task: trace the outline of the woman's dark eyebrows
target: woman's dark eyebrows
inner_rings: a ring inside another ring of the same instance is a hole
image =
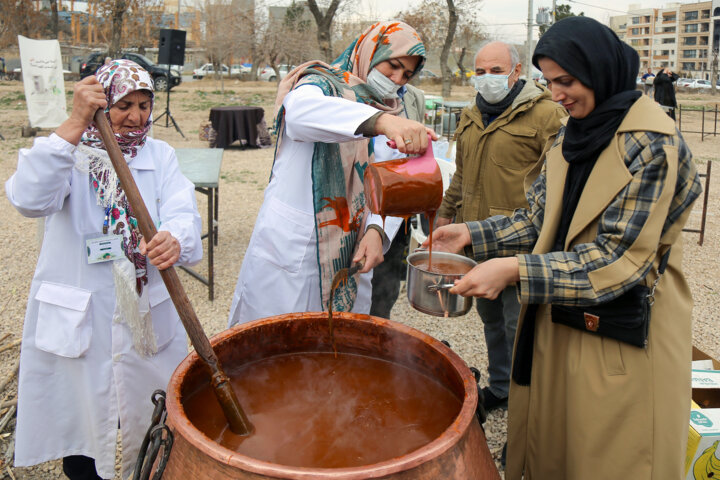
[[[397,61],[404,70],[411,73],[413,72],[413,70],[407,67],[403,62],[396,58],[395,59],[391,59],[391,63],[393,61]]]

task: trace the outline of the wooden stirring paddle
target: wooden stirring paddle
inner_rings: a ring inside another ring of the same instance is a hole
[[[253,429],[240,405],[228,378],[222,369],[209,341],[202,328],[173,266],[159,272],[160,273],[181,320],[195,350],[211,371],[211,385],[233,433],[240,435],[249,435]],[[141,234],[148,243],[157,231],[121,151],[103,109],[98,109],[94,116],[95,123],[100,133],[122,188],[136,216]]]

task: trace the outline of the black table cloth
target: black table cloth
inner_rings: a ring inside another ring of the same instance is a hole
[[[228,106],[226,107],[215,107],[211,109],[209,118],[213,128],[216,132],[216,138],[213,146],[219,148],[226,148],[238,139],[242,144],[257,147],[270,145],[270,139],[264,119],[264,111],[261,107],[245,106]]]

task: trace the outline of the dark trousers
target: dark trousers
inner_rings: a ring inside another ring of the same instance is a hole
[[[400,227],[392,242],[389,250],[384,256],[384,261],[374,268],[372,280],[372,293],[370,315],[389,319],[391,311],[399,295],[401,281],[405,278],[407,270],[406,262],[409,234],[406,230],[407,220]]]
[[[80,455],[75,455],[71,456],[63,457],[63,473],[71,480],[103,480],[97,473],[94,459],[92,458]]]

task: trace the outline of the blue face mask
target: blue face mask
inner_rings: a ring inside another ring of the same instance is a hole
[[[488,74],[484,74],[479,76],[474,77],[474,86],[483,99],[490,104],[496,104],[503,100],[508,94],[510,90],[509,81],[510,74],[506,75]]]

